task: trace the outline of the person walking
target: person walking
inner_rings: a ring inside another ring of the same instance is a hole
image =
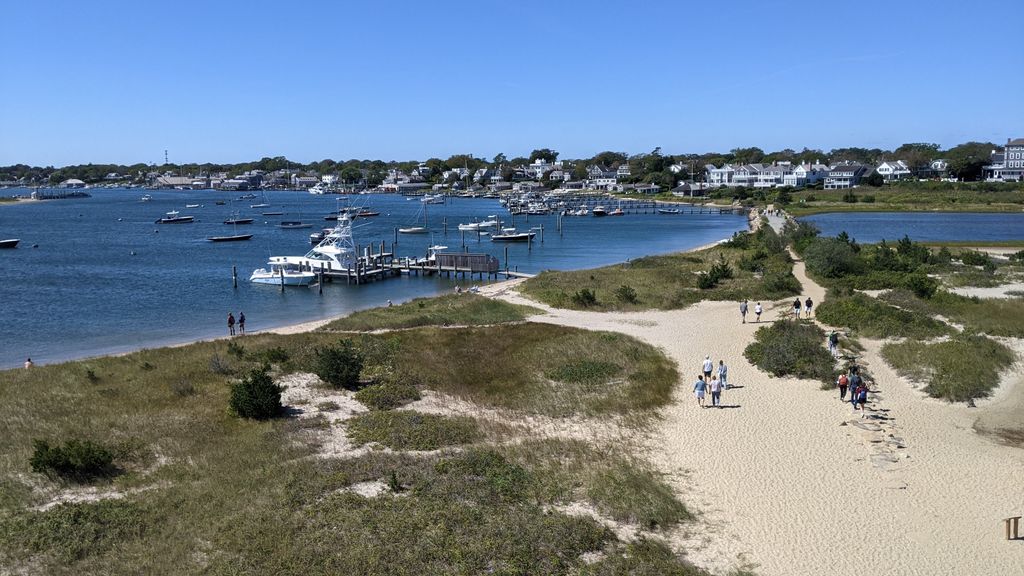
[[[713,376],[708,387],[710,388],[712,402],[712,406],[720,408],[721,395],[722,385],[720,381],[717,376]]]
[[[794,300],[793,309],[793,313],[795,319],[799,320],[800,316],[801,308],[801,302],[799,298]]]
[[[702,369],[705,381],[708,381],[711,377],[714,366],[713,362],[710,358],[710,355],[707,355],[704,360],[702,364]]]
[[[852,369],[848,381],[849,381],[848,385],[850,392],[850,402],[856,412],[857,408],[857,392],[862,384],[862,379],[859,374],[857,369]]]
[[[838,356],[838,333],[833,329],[830,333],[828,337],[828,348],[830,352],[834,358]]]
[[[844,373],[839,376],[837,380],[837,385],[839,389],[840,395],[840,400],[845,402],[845,397],[849,383],[848,376]]]
[[[235,318],[230,311],[227,318],[227,322],[229,330],[229,335],[231,336],[235,335]]]
[[[245,324],[246,318],[244,312],[240,312],[238,319],[238,326],[239,334],[245,335]]]
[[[723,389],[727,390],[729,389],[728,380],[727,382],[728,367],[724,364],[724,360],[720,360],[718,367],[718,373],[717,375]]]
[[[703,375],[700,375],[694,385],[694,392],[697,399],[698,404],[701,408],[705,408],[704,403],[706,389],[707,385],[704,379]]]
[[[813,302],[809,296],[804,303],[805,314],[806,318],[810,318],[812,314]]]
[[[760,317],[762,313],[763,310],[760,302],[759,301],[756,305],[754,310],[755,314],[755,322],[759,323],[760,321]]]
[[[742,323],[746,323],[746,317],[748,310],[748,303],[745,299],[739,306],[739,310],[741,315]]]
[[[32,362],[31,358],[27,358],[24,364],[24,369],[29,369],[33,367],[34,365],[33,360]]]
[[[863,418],[864,414],[863,413],[866,409],[866,400],[868,391],[867,388],[866,383],[862,381],[860,385],[857,387],[855,396],[856,398],[855,403],[855,410],[858,404],[862,413],[861,417]]]

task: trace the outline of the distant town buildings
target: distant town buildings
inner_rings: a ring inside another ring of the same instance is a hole
[[[1024,137],[1011,140],[1009,138],[1002,152],[992,151],[990,157],[990,164],[983,168],[983,175],[987,180],[1002,181],[1024,181]]]

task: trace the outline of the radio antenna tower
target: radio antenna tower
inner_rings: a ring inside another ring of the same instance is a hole
[[[165,164],[166,166],[169,162],[168,161],[168,151],[166,148],[164,152],[165,158]]]

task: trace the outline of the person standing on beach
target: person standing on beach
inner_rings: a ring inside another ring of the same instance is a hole
[[[704,408],[704,401],[706,389],[706,383],[704,379],[703,375],[699,375],[697,381],[694,385],[694,390],[697,401],[699,407]]]
[[[245,323],[246,319],[244,313],[245,312],[240,312],[238,319],[238,325],[239,333],[243,335],[245,334]]]
[[[863,413],[866,409],[867,388],[866,384],[862,380],[862,383],[857,387],[855,397],[856,399],[855,410],[857,405],[859,405],[863,418]]]
[[[746,323],[746,320],[745,320],[748,309],[748,303],[745,299],[740,305],[739,308],[742,320],[742,323]]]
[[[227,318],[227,322],[229,330],[229,335],[231,336],[235,335],[235,319],[232,313],[230,311]]]
[[[857,369],[852,369],[848,381],[848,385],[850,392],[850,401],[854,410],[857,410],[857,392],[862,385],[862,379]]]
[[[759,301],[756,305],[754,310],[755,314],[755,322],[759,323],[760,321],[760,317],[762,313],[763,310],[760,302]]]
[[[24,364],[24,369],[29,369],[33,367],[34,365],[33,360],[32,362],[31,358],[27,358]]]
[[[829,350],[833,357],[838,357],[838,333],[833,329],[830,333],[828,337],[828,346]]]
[[[718,367],[718,373],[717,375],[723,389],[728,390],[729,386],[727,381],[728,367],[724,364],[724,360],[720,360]]]
[[[800,319],[801,306],[801,302],[798,297],[794,302],[793,306],[793,310],[794,318],[798,320]]]
[[[712,372],[714,368],[713,362],[710,358],[710,355],[707,355],[704,360],[702,364],[702,369],[705,381],[708,381],[711,377]]]
[[[718,377],[713,376],[710,382],[708,387],[710,388],[712,403],[713,407],[720,407],[721,392],[722,388],[721,383],[717,378]]]
[[[807,318],[810,318],[812,314],[813,302],[809,296],[804,303],[805,307],[805,314]]]
[[[839,389],[840,393],[840,400],[845,402],[845,397],[849,382],[848,376],[845,374],[841,374],[837,380],[837,385]]]

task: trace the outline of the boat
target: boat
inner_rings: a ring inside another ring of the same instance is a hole
[[[0,240],[0,249],[11,249],[15,248],[20,241],[20,239],[6,239],[4,240]]]
[[[264,216],[278,216],[283,215],[283,211],[269,211],[260,213]]]
[[[239,234],[241,235],[217,236],[212,236],[207,238],[208,241],[213,242],[224,242],[245,241],[251,239],[253,236],[253,234]]]
[[[304,223],[300,221],[283,221],[276,227],[283,229],[302,229],[311,228],[312,224],[308,223]]]
[[[491,240],[494,242],[526,242],[531,240],[536,234],[534,231],[524,232],[517,232],[515,228],[503,228],[500,233],[491,234]]]
[[[144,202],[148,202],[152,200],[152,196],[148,194],[144,194],[140,199],[140,201]]]
[[[484,221],[458,225],[458,229],[461,231],[473,231],[473,232],[489,228],[496,228],[499,224],[496,215],[488,215],[489,219]]]
[[[321,184],[322,183],[318,183],[313,186],[307,189],[309,193],[315,195],[324,195],[325,191]]]
[[[254,220],[253,218],[229,218],[222,223],[232,225],[247,224],[252,224]]]
[[[248,194],[244,194],[239,196],[238,198],[239,200],[254,199],[257,197],[256,194],[250,193]]]
[[[315,280],[316,274],[312,271],[303,269],[299,264],[287,262],[278,257],[272,257],[268,263],[269,268],[260,268],[253,271],[249,280],[254,283],[290,286],[307,286]]]
[[[424,202],[421,210],[423,214],[423,226],[412,226],[398,229],[398,233],[405,234],[424,234],[428,232],[427,213],[426,207],[428,203]]]
[[[309,274],[310,282],[317,272],[341,272],[356,268],[358,261],[355,244],[352,235],[352,220],[344,214],[333,229],[329,229],[321,241],[303,256],[272,256],[269,261],[270,269],[258,269],[249,280],[259,283],[281,284],[281,269],[285,275],[285,284],[288,285],[288,280],[297,273]]]
[[[185,223],[189,223],[193,222],[194,216],[179,216],[179,211],[171,211],[166,213],[166,216],[156,220],[155,223],[162,224]]]
[[[380,212],[373,211],[369,210],[362,210],[357,212],[356,216],[365,218],[368,217],[372,217],[379,216]]]
[[[200,204],[187,204],[186,203],[185,208],[196,208],[200,207]]]
[[[607,214],[610,216],[621,216],[625,214],[621,208],[617,208]]]
[[[214,204],[219,205],[224,205],[227,203],[224,201],[219,200],[214,202],[216,203]]]
[[[595,206],[591,212],[594,217],[600,217],[607,216],[608,212],[606,210],[603,206]]]
[[[657,211],[660,214],[679,214],[681,213],[680,209],[676,208],[658,208]]]

